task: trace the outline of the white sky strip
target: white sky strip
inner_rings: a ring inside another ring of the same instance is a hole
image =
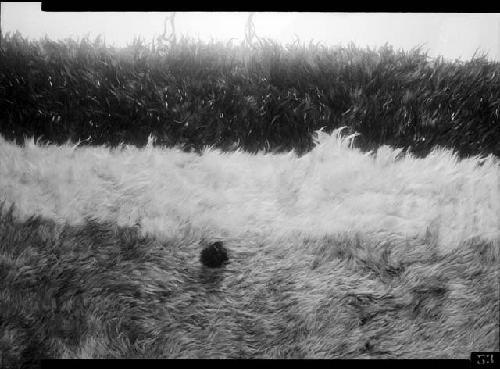
[[[489,59],[500,61],[500,13],[479,14],[451,13],[440,14],[426,13],[336,13],[258,12],[254,18],[255,29],[257,36],[276,40],[282,43],[294,42],[297,38],[302,42],[320,42],[326,45],[346,45],[351,42],[360,47],[378,47],[387,43],[395,47],[407,50],[420,45],[433,57],[441,55],[448,59],[470,59],[475,52],[488,54]],[[137,36],[143,37],[147,43],[163,32],[163,20],[171,13],[151,12],[81,12],[41,12],[41,3],[22,3],[2,2],[2,29],[4,33],[19,31],[22,35],[31,39],[38,39],[47,35],[50,39],[81,38],[87,35],[92,38],[102,33],[108,45],[126,46]],[[237,42],[244,39],[245,25],[248,16],[248,12],[180,12],[176,14],[175,23],[177,36],[184,35],[206,41],[211,39],[227,41],[233,39]]]

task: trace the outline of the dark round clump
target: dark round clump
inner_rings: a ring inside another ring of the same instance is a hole
[[[204,265],[211,268],[216,268],[220,267],[224,263],[228,261],[228,256],[227,249],[223,245],[222,241],[217,241],[206,247],[201,251],[200,260],[202,263]]]

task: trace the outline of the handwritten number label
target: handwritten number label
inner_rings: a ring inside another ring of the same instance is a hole
[[[500,352],[472,352],[471,355],[471,367],[475,368],[481,367],[483,368],[488,367],[492,367],[496,364],[497,366],[499,361]]]

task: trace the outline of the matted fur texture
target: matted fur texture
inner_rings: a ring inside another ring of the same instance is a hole
[[[383,146],[372,156],[357,151],[338,131],[331,135],[320,132],[316,149],[301,157],[290,154],[223,153],[208,149],[201,155],[184,153],[174,149],[124,147],[118,150],[28,144],[21,148],[0,139],[0,199],[3,203],[0,221],[0,358],[11,367],[28,366],[43,357],[68,358],[134,357],[211,358],[467,358],[471,351],[498,351],[499,327],[500,167],[496,158],[458,160],[448,151],[438,150],[421,160]],[[221,239],[229,251],[229,263],[218,270],[204,267],[198,259],[204,244]]]

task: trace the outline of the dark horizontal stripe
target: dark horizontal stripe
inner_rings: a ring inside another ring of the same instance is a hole
[[[441,367],[444,365],[450,365],[454,368],[469,368],[470,364],[468,360],[462,359],[410,359],[403,360],[389,359],[314,359],[306,359],[302,360],[292,359],[250,359],[246,360],[236,359],[215,359],[211,360],[195,359],[189,359],[189,363],[209,364],[213,364],[221,368],[233,368],[242,361],[246,361],[250,365],[258,365],[264,367],[274,367],[278,364],[286,365],[291,364],[303,365],[308,364],[318,367],[331,368],[333,364],[337,368],[351,368],[355,366],[369,367],[378,366],[390,368],[401,368],[401,365],[424,365],[428,368]],[[83,360],[43,360],[41,363],[41,369],[58,368],[85,368],[89,367],[96,368],[114,366],[131,365],[135,366],[140,365],[150,368],[163,368],[167,365],[170,367],[178,365],[183,367],[187,364],[185,360],[175,359],[164,360],[154,359],[124,360],[94,360],[90,362]]]

